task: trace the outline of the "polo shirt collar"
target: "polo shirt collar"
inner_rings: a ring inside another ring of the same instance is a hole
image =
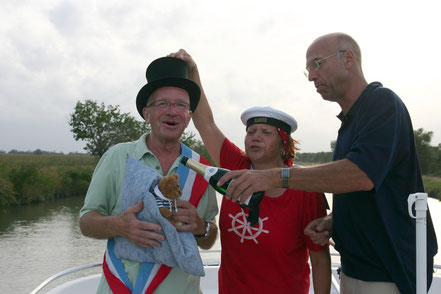
[[[146,153],[148,153],[152,154],[152,153],[148,148],[146,143],[146,139],[148,135],[148,133],[145,133],[136,141],[135,146],[135,152],[134,156],[137,157],[134,159],[140,160],[143,158]]]
[[[366,87],[350,108],[346,115],[341,111],[337,116],[342,122],[349,119],[354,116],[355,112],[357,111],[361,104],[364,99],[375,89],[382,86],[383,85],[379,82],[372,82]]]

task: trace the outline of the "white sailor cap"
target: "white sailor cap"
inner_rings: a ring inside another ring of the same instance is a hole
[[[289,134],[293,133],[297,128],[297,123],[295,119],[290,115],[284,112],[274,109],[270,107],[261,107],[257,106],[244,111],[241,116],[241,120],[247,128],[253,124],[267,124],[275,126],[284,130]]]

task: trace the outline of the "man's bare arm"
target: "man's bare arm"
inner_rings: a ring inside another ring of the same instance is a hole
[[[164,235],[157,233],[162,229],[160,225],[148,222],[141,221],[136,218],[136,214],[141,211],[143,206],[142,201],[139,201],[136,206],[129,207],[126,211],[121,214],[109,216],[105,216],[96,211],[91,211],[82,216],[79,222],[81,231],[84,236],[100,239],[105,239],[118,236],[122,236],[134,243],[142,247],[151,248],[154,246],[161,246],[160,240],[165,240]]]
[[[289,188],[293,189],[317,192],[340,193],[345,193],[357,191],[370,191],[374,186],[372,182],[366,174],[356,165],[348,159],[344,159],[326,164],[310,167],[290,167]],[[240,198],[240,195],[250,195],[255,192],[260,191],[266,191],[274,188],[278,188],[282,187],[281,167],[276,169],[260,170],[247,170],[231,171],[223,176],[217,184],[221,185],[231,179],[236,179],[229,185],[226,196],[234,201],[238,199],[245,201],[244,197]]]

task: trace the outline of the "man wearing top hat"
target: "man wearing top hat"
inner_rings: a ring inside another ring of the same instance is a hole
[[[152,248],[161,244],[165,237],[161,232],[162,228],[157,224],[138,220],[136,216],[143,208],[143,202],[139,201],[137,205],[130,207],[121,213],[122,202],[121,198],[127,156],[132,157],[154,170],[161,176],[177,172],[182,152],[189,152],[199,161],[209,165],[207,160],[180,142],[181,137],[191,118],[193,112],[197,107],[200,97],[200,90],[197,84],[188,79],[188,64],[178,58],[164,57],[153,61],[147,69],[146,75],[148,83],[140,89],[136,99],[137,110],[141,116],[151,127],[151,133],[142,135],[137,141],[119,144],[112,147],[102,156],[94,172],[84,205],[80,212],[80,226],[82,233],[86,236],[99,239],[109,239],[109,244],[114,237],[121,236],[143,248]],[[142,263],[132,260],[119,259],[114,262],[105,257],[103,265],[103,275],[96,293],[199,293],[199,277],[191,275],[178,269],[151,263]],[[194,233],[199,248],[208,249],[214,244],[217,234],[217,227],[215,223],[215,216],[218,211],[214,190],[204,181],[199,182],[195,179],[189,179],[182,188],[186,200],[178,200],[178,210],[173,217],[184,224],[176,230]],[[186,184],[198,187],[185,190]],[[110,253],[108,244],[106,256]]]

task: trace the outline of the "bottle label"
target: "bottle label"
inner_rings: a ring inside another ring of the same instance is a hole
[[[216,172],[217,172],[218,168],[214,167],[208,167],[205,172],[204,178],[208,183],[210,179]]]
[[[246,207],[249,203],[251,199],[252,194],[251,196],[250,194],[250,198],[249,196],[247,199],[244,203],[244,204]],[[229,184],[230,184],[236,179],[231,179]],[[237,201],[238,203],[240,202],[238,201]],[[242,198],[242,195],[241,196]]]
[[[244,203],[246,205],[248,205],[251,199],[252,195],[250,195]]]

